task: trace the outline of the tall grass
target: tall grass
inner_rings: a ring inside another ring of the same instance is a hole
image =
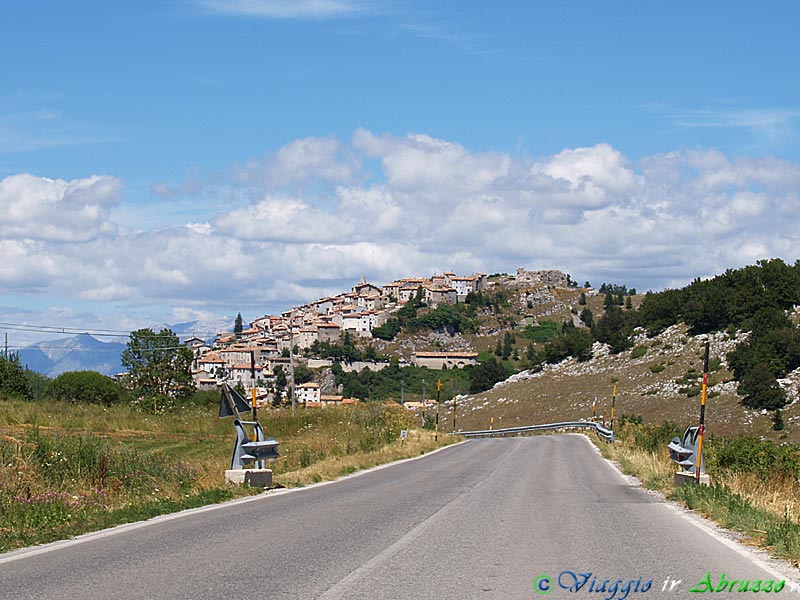
[[[218,419],[217,406],[196,406],[161,415],[147,414],[125,405],[108,407],[44,402],[0,401],[0,551],[62,538],[88,531],[254,492],[225,485],[224,472],[228,468],[235,437],[232,419]],[[431,432],[416,432],[410,415],[400,407],[374,403],[350,407],[292,411],[288,409],[259,411],[259,420],[268,435],[280,441],[280,456],[272,466],[276,484],[286,486],[302,485],[339,476],[377,464],[421,453],[456,440],[444,435],[435,443]],[[400,442],[400,430],[412,430],[407,441]]]
[[[670,440],[681,432],[674,424],[648,425],[629,419],[621,419],[622,425],[616,432],[617,442],[613,447],[600,446],[606,456],[618,462],[625,471],[638,477],[650,488],[661,490],[672,498],[729,528],[744,533],[752,542],[770,549],[774,555],[800,562],[800,503],[798,481],[800,474],[800,448],[793,444],[780,445],[750,437],[732,439],[710,437],[704,447],[707,470],[713,482],[710,486],[689,485],[676,488],[673,477],[677,466],[669,459],[667,447]]]
[[[109,513],[116,513],[116,522],[130,521],[129,508],[150,505],[150,513],[159,504],[164,502],[180,506],[188,500],[200,496],[207,491],[197,485],[198,473],[191,465],[169,459],[159,454],[143,453],[89,434],[74,436],[41,432],[36,426],[20,437],[0,436],[0,479],[3,483],[0,494],[0,551],[27,544],[41,542],[92,529],[109,522]]]

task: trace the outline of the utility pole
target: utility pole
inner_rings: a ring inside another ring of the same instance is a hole
[[[456,429],[457,404],[457,395],[453,395],[453,433],[455,433]]]
[[[423,425],[425,421],[426,411],[426,398],[425,379],[422,379],[422,403],[423,405],[422,407]]]
[[[294,362],[293,357],[293,347],[290,347],[290,361],[289,365],[290,375],[290,390],[291,398],[292,414],[294,415],[296,412],[295,384]]]
[[[438,441],[439,419],[439,407],[440,401],[441,381],[439,378],[437,381],[437,400],[436,405],[435,428],[435,441]]]
[[[404,381],[405,380],[401,379],[401,404],[405,405],[404,404]]]
[[[6,361],[8,358],[8,334],[6,331],[5,336],[5,341],[4,354]]]

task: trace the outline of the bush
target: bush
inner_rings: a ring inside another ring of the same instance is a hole
[[[48,387],[46,395],[54,399],[72,403],[97,403],[109,406],[121,399],[120,390],[118,385],[110,378],[95,371],[75,371],[62,373],[52,381]]]
[[[750,436],[736,439],[716,439],[709,446],[708,462],[713,468],[735,473],[751,473],[765,480],[772,480],[776,478],[796,480],[800,472],[800,453],[795,445],[779,445]]]

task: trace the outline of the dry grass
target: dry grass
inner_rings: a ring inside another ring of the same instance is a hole
[[[599,448],[604,457],[618,464],[623,472],[636,476],[647,488],[664,491],[672,484],[675,468],[666,451],[650,452],[639,449],[627,441],[618,441],[614,444],[610,444],[600,441],[593,436],[589,436]]]
[[[797,481],[789,480],[766,480],[752,474],[734,473],[716,479],[719,483],[728,487],[731,492],[744,498],[751,506],[769,513],[779,518],[787,517],[795,523],[800,523],[800,492]]]
[[[460,438],[452,436],[440,435],[438,441],[434,441],[434,433],[426,430],[409,430],[407,440],[385,445],[373,451],[359,452],[347,455],[330,457],[319,461],[307,467],[280,473],[275,475],[274,480],[275,484],[286,487],[298,487],[322,481],[329,481],[365,469],[395,461],[422,455],[438,448],[458,442]]]
[[[465,430],[486,428],[492,416],[496,428],[592,417],[592,401],[597,398],[597,416],[610,420],[612,393],[615,383],[617,387],[615,410],[617,418],[624,414],[642,416],[646,423],[672,422],[684,427],[698,422],[700,398],[677,392],[677,380],[683,381],[693,368],[698,377],[702,370],[702,340],[692,338],[681,331],[671,339],[644,340],[648,352],[636,359],[631,359],[631,351],[609,356],[601,356],[580,364],[573,359],[539,374],[534,378],[505,385],[459,400],[457,417],[459,428]],[[771,414],[764,415],[744,408],[738,395],[732,389],[724,388],[722,393],[710,389],[706,410],[707,431],[712,435],[733,437],[746,434],[774,440],[800,442],[800,402],[787,406],[783,413],[786,429],[780,432],[773,431]],[[710,384],[731,380],[731,373],[723,369],[711,374]],[[442,409],[442,418],[449,426],[452,416],[450,407]]]

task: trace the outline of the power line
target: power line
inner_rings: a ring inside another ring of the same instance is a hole
[[[62,326],[32,325],[21,323],[8,323],[0,322],[0,328],[5,330],[66,335],[74,335],[87,334],[93,337],[128,337],[134,331],[106,329],[84,329],[73,327]],[[206,335],[207,332],[188,332],[180,335],[184,337],[195,337]],[[154,331],[152,335],[147,337],[159,337],[160,333]]]

